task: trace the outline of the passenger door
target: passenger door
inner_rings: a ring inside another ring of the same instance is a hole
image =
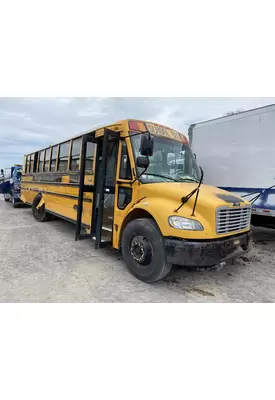
[[[97,141],[94,134],[88,134],[83,136],[82,141],[80,159],[80,172],[79,181],[78,200],[78,204],[74,206],[77,212],[75,240],[79,240],[82,237],[86,237],[91,235],[93,206],[95,189],[95,169],[94,156],[96,152]],[[86,230],[86,234],[83,234],[82,230],[83,228]]]
[[[95,247],[99,248],[105,243],[112,243],[113,222],[114,200],[116,184],[116,175],[117,153],[120,133],[108,129],[104,129],[104,135],[97,137],[93,135],[84,135],[83,140],[81,157],[79,194],[77,214],[76,240],[80,239],[81,235],[81,218],[84,206],[84,194],[92,193],[91,220],[91,230],[90,235],[95,241]],[[86,157],[88,143],[96,143],[96,158],[94,166],[94,175],[90,182],[85,181],[85,176],[86,170],[84,161]]]
[[[107,243],[112,243],[114,212],[114,204],[116,185],[116,174],[119,133],[105,129],[105,133],[103,137],[99,138],[97,145],[96,175],[95,186],[95,199],[93,211],[93,216],[92,231],[96,240],[95,247],[98,248]]]

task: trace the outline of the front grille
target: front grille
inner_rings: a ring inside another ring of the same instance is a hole
[[[225,234],[233,232],[237,232],[249,228],[250,224],[251,216],[251,206],[247,206],[245,207],[232,208],[226,207],[221,207],[217,209],[216,220],[216,226],[217,234]]]

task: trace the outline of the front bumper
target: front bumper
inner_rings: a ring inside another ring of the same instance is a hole
[[[167,262],[172,264],[191,267],[202,267],[213,266],[229,259],[236,258],[247,252],[251,249],[251,231],[245,234],[235,235],[229,238],[223,239],[204,241],[195,241],[183,240],[172,238],[164,238],[165,250],[166,258]]]

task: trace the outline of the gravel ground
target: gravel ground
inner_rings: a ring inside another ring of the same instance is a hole
[[[190,271],[180,268],[174,268],[171,274],[163,281],[150,285],[142,283],[132,276],[124,265],[118,252],[108,249],[95,251],[89,240],[74,242],[74,226],[62,220],[40,223],[33,218],[30,208],[13,209],[11,203],[6,203],[0,198],[0,259],[1,263],[0,282],[0,302],[275,302],[275,231],[260,228],[254,229],[254,244],[251,252],[233,264],[208,270]]]

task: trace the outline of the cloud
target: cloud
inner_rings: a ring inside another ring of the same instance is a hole
[[[122,119],[133,118],[158,122],[186,133],[190,124],[203,120],[218,117],[229,111],[241,108],[248,109],[261,106],[275,102],[275,98],[137,98],[129,98],[116,97],[112,98],[0,98],[0,167],[3,168],[23,160],[23,155],[55,143],[93,128],[114,122]]]

